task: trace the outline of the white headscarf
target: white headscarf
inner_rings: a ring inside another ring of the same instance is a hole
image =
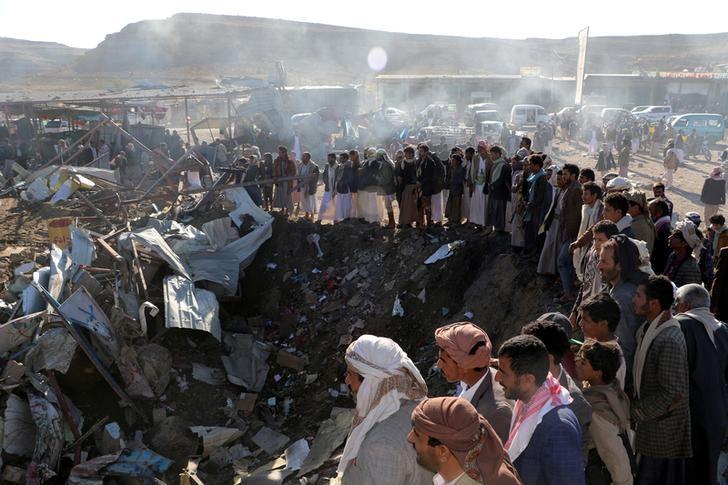
[[[375,425],[398,411],[401,399],[420,399],[426,397],[427,389],[425,381],[412,361],[396,342],[388,338],[363,335],[347,347],[345,360],[347,364],[364,378],[357,393],[356,411],[338,469],[338,473],[343,473],[351,462],[358,454],[361,445],[368,431]]]
[[[683,220],[685,221],[678,222],[675,227],[678,230],[680,230],[685,241],[691,249],[693,251],[701,245],[700,237],[696,233],[696,226],[692,221],[688,220]]]

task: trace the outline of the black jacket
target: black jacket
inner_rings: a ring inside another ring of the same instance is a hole
[[[701,202],[705,204],[716,205],[723,205],[726,201],[726,180],[716,180],[712,178],[707,178],[704,183],[701,194]]]

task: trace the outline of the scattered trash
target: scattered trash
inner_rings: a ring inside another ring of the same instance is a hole
[[[449,257],[453,255],[456,249],[464,245],[466,241],[458,240],[453,242],[442,245],[431,256],[425,260],[424,264],[428,265]]]
[[[280,450],[290,441],[289,437],[274,430],[268,427],[263,427],[252,437],[252,441],[270,455],[273,455]]]
[[[226,379],[224,371],[221,369],[215,369],[199,363],[193,363],[193,368],[192,377],[197,380],[212,385],[217,386],[223,384]]]
[[[243,435],[243,431],[236,428],[216,427],[194,426],[189,428],[193,433],[202,438],[203,446],[203,455],[209,455],[214,449],[225,445],[235,440]]]
[[[284,452],[286,461],[286,469],[297,471],[300,470],[310,451],[308,442],[304,439],[299,439],[299,440],[290,445]]]
[[[222,357],[228,380],[233,384],[245,387],[250,391],[259,392],[264,384],[270,367],[266,362],[271,352],[272,345],[258,340],[251,334],[225,334],[224,344],[229,353]]]
[[[399,296],[397,296],[394,301],[392,312],[392,316],[394,317],[395,316],[404,317],[404,309],[401,303]]]
[[[324,254],[320,247],[319,240],[320,242],[320,236],[321,235],[313,233],[315,234],[309,234],[306,239],[309,243],[313,244],[317,252],[317,257],[319,258],[323,258]]]
[[[330,418],[322,422],[312,443],[309,453],[304,460],[298,473],[298,477],[305,475],[321,467],[337,448],[342,445],[346,438],[350,429],[354,411],[353,409],[333,408],[331,414]]]

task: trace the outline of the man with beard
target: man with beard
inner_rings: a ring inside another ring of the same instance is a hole
[[[418,402],[427,396],[427,387],[418,369],[404,351],[391,339],[369,335],[363,335],[347,347],[345,359],[347,367],[345,382],[350,388],[356,400],[356,409],[349,434],[337,469],[342,476],[341,483],[348,485],[431,485],[433,475],[417,464],[415,451],[406,441],[411,428],[411,414]]]
[[[688,461],[687,473],[695,483],[716,483],[719,457],[728,424],[728,329],[724,323],[717,320],[710,311],[711,300],[708,291],[698,284],[689,284],[678,288],[676,295],[677,314],[675,318],[679,323],[686,342],[687,358],[689,369],[689,396],[693,454],[693,458]]]
[[[598,265],[601,276],[602,282],[608,284],[609,294],[619,304],[621,316],[616,332],[625,360],[627,372],[625,385],[625,389],[632,390],[632,369],[636,346],[636,331],[642,323],[643,319],[635,313],[632,300],[637,291],[637,286],[646,279],[647,275],[639,270],[639,250],[631,240],[621,234],[612,237],[601,246]]]
[[[539,339],[531,335],[519,335],[506,341],[499,350],[499,368],[495,378],[503,387],[507,398],[517,400],[508,441],[505,448],[524,485],[558,484],[581,485],[585,484],[584,465],[581,448],[581,434],[577,418],[568,406],[571,400],[569,393],[549,372],[549,359],[546,347]]]
[[[469,401],[490,424],[502,442],[507,442],[512,416],[511,404],[505,398],[502,387],[494,379],[495,370],[489,368],[492,345],[485,331],[470,322],[458,322],[438,328],[435,332],[436,343],[439,349],[437,365],[448,382],[459,382],[459,389],[457,395]]]
[[[519,485],[520,481],[499,439],[486,419],[480,415],[472,405],[462,398],[450,397],[441,397],[423,400],[412,413],[412,430],[408,436],[408,440],[416,450],[418,463],[429,470],[437,473],[433,479],[433,484],[464,485],[474,485],[480,483],[486,483],[490,485]]]
[[[631,408],[632,421],[636,427],[635,452],[641,455],[636,481],[639,485],[675,485],[695,483],[686,473],[688,459],[692,456],[691,429],[689,402],[689,371],[686,343],[678,321],[672,317],[671,308],[674,300],[672,283],[663,276],[654,276],[640,285],[633,299],[635,313],[645,318],[646,322],[639,330],[637,336],[638,343],[634,357],[633,374],[634,390]]]

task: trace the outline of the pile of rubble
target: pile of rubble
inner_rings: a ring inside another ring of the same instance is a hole
[[[178,193],[161,187],[157,199],[128,204],[102,187],[71,183],[72,194],[55,202],[24,196],[2,200],[4,228],[0,237],[7,245],[0,254],[0,368],[3,480],[14,483],[68,480],[72,483],[98,483],[108,478],[213,483],[325,483],[335,475],[337,455],[351,424],[353,401],[344,382],[343,352],[348,344],[364,332],[393,337],[412,355],[433,388],[445,389],[432,366],[437,358],[431,333],[437,325],[468,318],[485,326],[496,343],[545,309],[551,298],[547,282],[534,278],[533,270],[508,253],[508,236],[483,234],[466,227],[400,231],[356,222],[334,225],[319,225],[270,215],[254,205],[243,187],[201,192],[182,205]],[[19,194],[27,194],[34,180],[55,180],[59,170],[29,175]],[[77,175],[64,170],[70,181]]]

